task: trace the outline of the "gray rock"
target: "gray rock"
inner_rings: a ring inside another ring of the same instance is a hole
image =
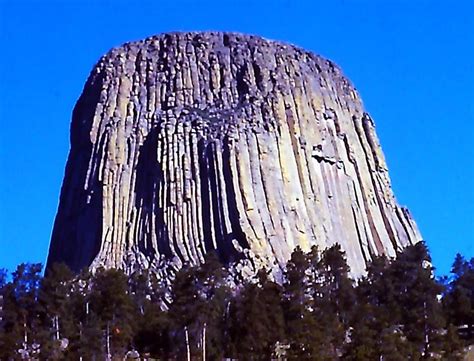
[[[354,276],[363,273],[368,260],[377,255],[395,256],[397,250],[421,240],[416,224],[407,210],[398,206],[392,192],[385,161],[372,120],[365,112],[357,92],[338,67],[329,61],[297,47],[252,36],[230,33],[206,32],[162,34],[113,49],[100,60],[93,70],[74,109],[71,128],[71,146],[48,258],[48,266],[57,261],[65,262],[76,271],[86,266],[118,267],[130,272],[137,268],[158,267],[177,269],[185,262],[200,264],[207,252],[216,250],[224,262],[253,258],[250,263],[242,262],[239,272],[248,273],[252,267],[268,266],[278,272],[297,245],[307,251],[314,245],[324,248],[338,242],[344,248]]]

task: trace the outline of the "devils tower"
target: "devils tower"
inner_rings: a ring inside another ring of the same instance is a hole
[[[354,274],[362,273],[367,262],[376,255],[394,256],[397,250],[422,239],[408,211],[397,204],[392,191],[387,168],[371,117],[366,113],[355,89],[334,63],[297,47],[252,36],[230,33],[165,33],[110,50],[95,66],[73,111],[71,130],[71,145],[48,257],[48,265],[61,260],[77,271],[85,266],[131,269],[153,267],[158,269],[167,262],[179,267],[183,262],[200,263],[207,252],[216,251],[224,263],[241,259],[275,268],[282,267],[296,246],[306,250],[315,245],[324,248],[335,243],[341,244]]]

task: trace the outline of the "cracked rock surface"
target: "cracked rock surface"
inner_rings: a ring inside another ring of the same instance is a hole
[[[354,276],[363,273],[367,261],[379,254],[394,256],[397,250],[422,239],[408,210],[399,206],[394,198],[384,157],[370,116],[366,113],[354,88],[334,63],[297,47],[252,36],[230,33],[206,32],[162,34],[113,49],[100,60],[93,70],[74,109],[71,128],[71,145],[47,264],[62,260],[76,271],[86,266],[118,267],[128,270],[151,267],[158,269],[168,263],[177,268],[185,262],[199,264],[207,252],[215,249],[224,262],[243,260],[277,269],[283,266],[297,244],[305,251],[314,245],[324,248],[338,242],[344,248]]]

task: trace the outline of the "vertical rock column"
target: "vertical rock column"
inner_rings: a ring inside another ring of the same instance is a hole
[[[367,261],[379,254],[395,255],[398,250],[421,239],[415,223],[406,209],[398,206],[391,189],[387,168],[372,120],[364,110],[355,89],[332,62],[293,46],[246,35],[208,32],[163,34],[113,49],[101,59],[92,72],[73,113],[70,152],[47,264],[62,260],[77,270],[86,266],[118,267],[128,270],[151,267],[159,269],[169,264],[179,268],[183,262],[200,263],[207,252],[216,250],[225,263],[247,257],[254,263],[278,269],[283,266],[296,245],[308,250],[314,245],[324,248],[338,242],[345,249],[353,274],[362,274]]]

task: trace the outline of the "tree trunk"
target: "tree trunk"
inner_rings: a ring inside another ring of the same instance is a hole
[[[57,314],[55,317],[55,326],[56,336],[56,340],[59,340],[60,339],[59,322],[59,317]]]
[[[111,360],[110,347],[110,335],[109,322],[107,322],[106,337],[106,347],[107,357],[107,361]]]
[[[206,359],[206,323],[204,323],[202,334],[202,347],[203,361],[207,360]]]
[[[186,325],[184,329],[185,331],[185,339],[186,347],[187,357],[187,361],[191,361],[191,356],[190,349],[189,338],[188,329]]]

